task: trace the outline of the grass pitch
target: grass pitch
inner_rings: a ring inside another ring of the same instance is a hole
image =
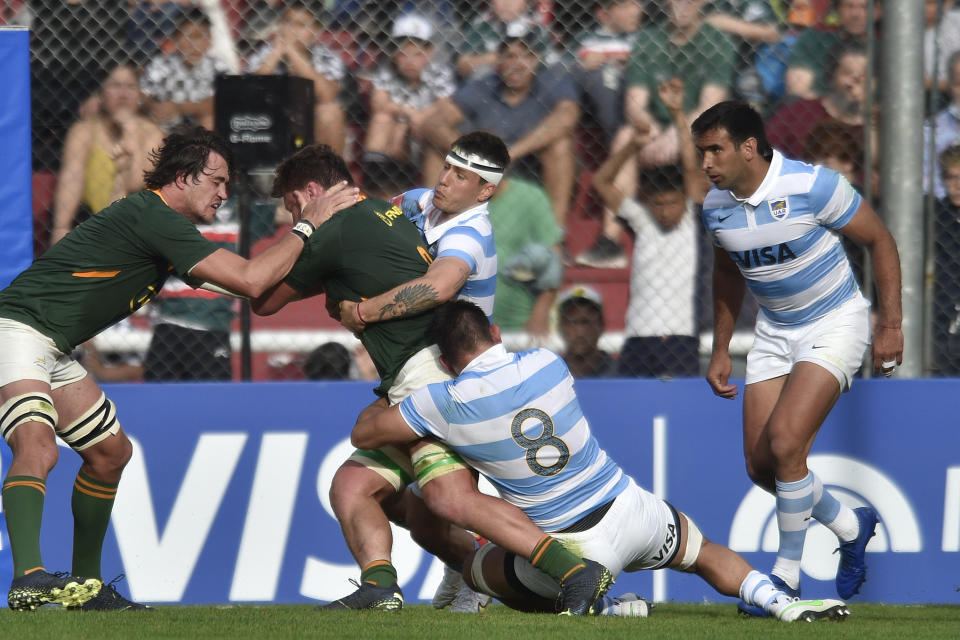
[[[855,603],[850,605],[851,615],[847,622],[783,623],[767,619],[744,619],[737,615],[735,604],[665,604],[657,605],[650,618],[570,618],[541,614],[522,614],[495,604],[476,616],[434,610],[428,605],[411,605],[396,613],[366,612],[318,612],[308,605],[161,606],[152,612],[72,612],[48,605],[35,612],[0,611],[0,635],[7,638],[91,640],[102,638],[184,638],[192,640],[207,638],[253,639],[292,638],[328,638],[392,640],[476,639],[485,640],[607,640],[611,638],[692,639],[777,639],[782,638],[872,640],[898,639],[960,639],[960,606],[899,606]]]

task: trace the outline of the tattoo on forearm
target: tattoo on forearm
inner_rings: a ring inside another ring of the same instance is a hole
[[[395,296],[393,301],[381,307],[378,316],[378,320],[384,320],[396,318],[426,310],[436,305],[439,297],[437,291],[431,286],[427,284],[418,284],[400,289]]]

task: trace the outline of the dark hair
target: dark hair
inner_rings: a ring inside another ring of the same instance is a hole
[[[362,165],[362,185],[365,192],[371,196],[387,199],[399,194],[420,182],[420,172],[418,168],[409,162],[383,156],[381,157],[365,159]]]
[[[194,6],[185,10],[176,21],[175,30],[178,32],[182,31],[183,27],[189,25],[198,25],[210,29],[211,27],[211,22],[208,16],[201,8]]]
[[[198,126],[176,129],[164,138],[160,147],[151,151],[150,156],[154,169],[143,172],[146,189],[159,189],[183,176],[192,178],[196,182],[205,169],[210,153],[216,153],[223,157],[229,170],[232,163],[232,152],[227,142],[218,134]]]
[[[270,197],[281,198],[287,193],[302,189],[310,182],[316,182],[326,189],[342,181],[352,185],[354,181],[345,161],[329,145],[318,144],[305,147],[292,156],[282,161],[276,170]]]
[[[456,366],[465,355],[488,343],[492,343],[490,332],[490,323],[485,313],[475,303],[465,300],[447,301],[436,308],[431,327],[442,356],[452,366]]]
[[[952,145],[943,150],[940,154],[938,158],[942,174],[945,178],[946,170],[949,168],[960,165],[960,145]]]
[[[865,46],[861,43],[848,37],[837,42],[829,51],[826,58],[827,62],[824,77],[832,80],[840,66],[840,62],[844,57],[854,55],[866,58],[867,54]]]
[[[602,307],[598,305],[592,300],[582,297],[570,297],[561,304],[558,309],[559,315],[558,321],[562,325],[565,321],[566,316],[571,310],[578,309],[582,309],[590,311],[595,314],[598,324],[602,327],[606,326]]]
[[[852,162],[856,167],[860,167],[863,161],[862,144],[860,139],[850,126],[832,119],[828,119],[816,124],[806,136],[804,146],[805,157],[813,161],[817,161],[826,157],[834,157],[847,162]]]
[[[681,168],[674,165],[665,165],[650,168],[643,170],[640,175],[641,189],[646,196],[672,192],[677,192],[684,193],[684,176]]]
[[[336,379],[348,379],[351,360],[351,356],[347,348],[337,342],[329,342],[316,347],[306,358],[303,366],[306,377],[313,380]]]
[[[751,106],[747,102],[734,100],[717,103],[702,113],[691,125],[691,130],[695,138],[702,136],[709,131],[722,128],[726,130],[735,147],[738,147],[749,138],[754,137],[757,141],[757,151],[765,161],[771,161],[773,154],[773,150],[767,139],[763,121],[759,113]]]
[[[495,165],[501,167],[506,171],[511,159],[506,145],[501,138],[487,131],[474,131],[463,135],[452,143],[451,148],[457,148],[464,154],[475,154]]]

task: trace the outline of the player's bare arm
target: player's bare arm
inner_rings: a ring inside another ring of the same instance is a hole
[[[257,298],[288,274],[306,242],[302,236],[291,233],[252,259],[246,259],[225,249],[218,249],[194,266],[188,274],[198,279],[218,285],[231,292],[250,298]],[[320,222],[336,212],[355,204],[358,193],[356,189],[341,183],[325,191],[311,202],[312,206],[302,209],[301,216],[315,228],[314,220]]]
[[[842,233],[867,249],[872,257],[874,279],[878,293],[879,316],[872,338],[873,367],[875,372],[889,375],[893,369],[892,363],[901,364],[904,338],[902,333],[901,278],[899,255],[895,240],[881,219],[867,202],[863,201],[850,222],[841,229]]]
[[[269,289],[260,296],[251,300],[251,308],[254,313],[261,316],[266,316],[271,315],[277,312],[290,302],[298,300],[304,297],[301,292],[284,282],[280,282]]]
[[[738,393],[736,385],[729,384],[728,380],[732,369],[732,362],[729,353],[729,345],[744,297],[746,285],[742,275],[736,265],[725,250],[715,246],[715,254],[713,284],[714,310],[714,331],[712,355],[706,378],[716,395],[729,399],[734,399]]]
[[[362,331],[367,324],[418,314],[454,298],[466,282],[471,272],[469,265],[461,259],[452,257],[443,257],[434,261],[423,276],[370,299],[360,302],[343,301],[340,306],[341,320],[345,327],[356,333]]]
[[[390,444],[402,444],[418,440],[419,436],[411,429],[402,416],[399,405],[389,406],[386,399],[381,398],[362,411],[351,433],[351,443],[356,447],[362,449],[375,449]]]

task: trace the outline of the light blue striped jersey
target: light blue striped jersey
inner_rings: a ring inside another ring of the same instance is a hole
[[[420,188],[408,191],[392,199],[393,204],[400,206],[405,215],[419,228],[433,258],[455,257],[464,261],[471,270],[466,282],[456,298],[470,301],[478,305],[486,314],[488,319],[492,319],[497,272],[497,258],[492,227],[489,221],[486,201],[440,224],[436,223],[442,212],[433,205],[433,189]]]
[[[850,299],[861,294],[837,231],[850,221],[863,200],[845,178],[833,170],[789,159],[775,151],[768,171],[758,190],[746,200],[737,199],[729,190],[712,189],[705,198],[702,215],[703,222],[715,245],[727,251],[739,268],[765,316],[773,323],[791,326],[809,324]]]
[[[618,465],[606,455],[592,435],[575,394],[572,377],[562,359],[545,348],[510,354],[499,343],[474,359],[456,379],[422,387],[400,403],[400,412],[416,434],[435,436],[457,451],[468,463],[489,478],[504,499],[522,509],[534,523],[546,532],[562,530],[620,494],[630,481]]]

